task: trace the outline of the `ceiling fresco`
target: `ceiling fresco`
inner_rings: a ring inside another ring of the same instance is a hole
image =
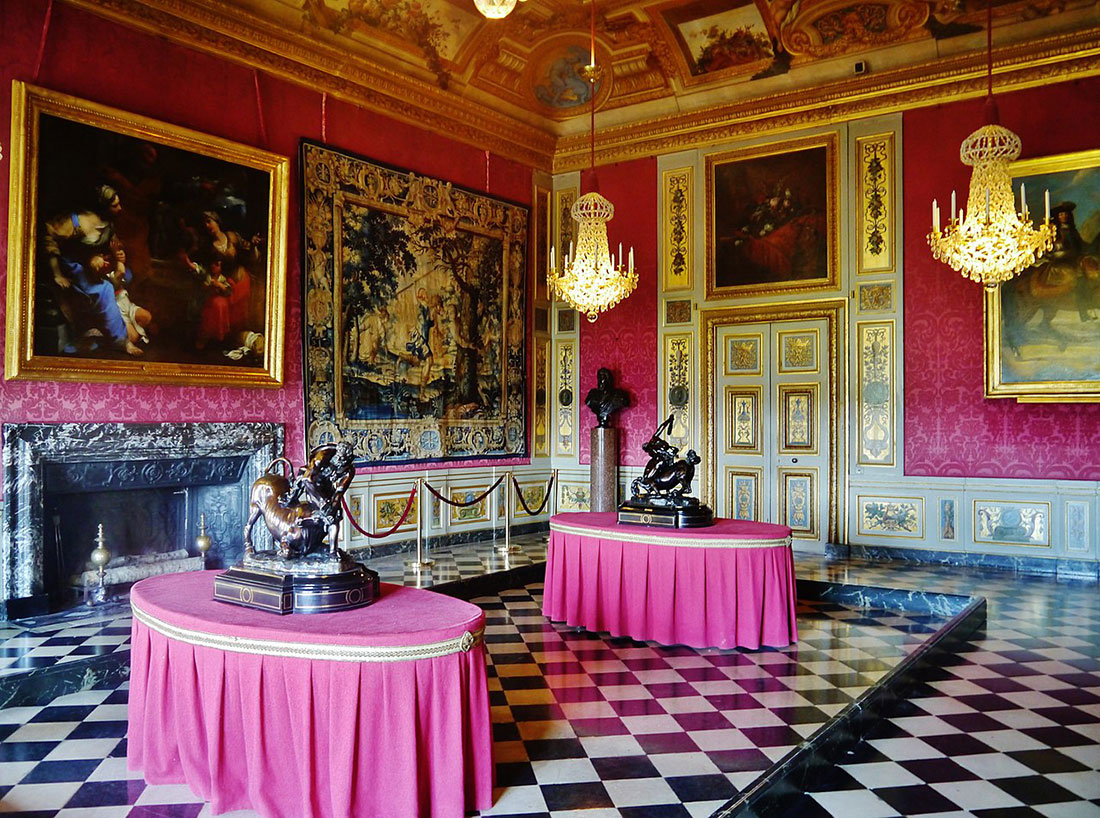
[[[987,7],[962,0],[680,0],[653,3],[634,0],[596,1],[597,62],[605,68],[596,95],[598,109],[622,108],[702,90],[725,89],[741,97],[767,92],[753,89],[753,82],[789,74],[788,85],[812,84],[815,66],[844,59],[844,70],[854,71],[857,59],[873,71],[877,59],[885,66],[913,65],[939,56],[943,42],[984,31]],[[485,95],[529,114],[559,122],[588,112],[590,89],[578,71],[589,59],[589,5],[579,0],[524,0],[508,18],[493,22],[480,17],[470,0],[226,0],[263,18],[282,19],[298,15],[303,34],[328,38],[374,58],[427,72],[440,88]],[[1030,36],[1080,24],[1083,9],[1095,16],[1096,0],[993,0],[998,42],[1026,40]],[[962,50],[984,49],[984,38],[969,38]]]
[[[169,36],[184,30],[187,41],[414,122],[441,127],[458,138],[543,166],[576,162],[586,135],[594,90],[598,129],[623,145],[633,139],[638,151],[653,149],[640,143],[660,130],[684,134],[684,146],[702,122],[745,120],[816,105],[820,116],[836,116],[838,101],[862,100],[848,115],[865,115],[874,107],[865,100],[917,88],[923,91],[896,105],[928,104],[949,94],[979,95],[984,66],[986,5],[984,0],[595,0],[595,49],[601,77],[591,88],[579,71],[589,60],[591,7],[583,0],[523,0],[505,20],[486,20],[469,0],[64,0]],[[1095,48],[1100,39],[1100,0],[993,0],[994,40],[998,57],[1014,70],[1028,65],[1026,78],[1004,77],[1001,82],[1023,88],[1049,77],[1095,73]]]

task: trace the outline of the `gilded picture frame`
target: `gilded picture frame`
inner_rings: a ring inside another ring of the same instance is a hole
[[[360,463],[430,462],[521,457],[527,456],[527,357],[528,207],[303,139],[301,143],[305,359],[304,378],[307,436],[311,446],[336,438],[351,443]]]
[[[286,232],[289,158],[14,80],[12,87],[12,126],[5,369],[7,379],[275,387],[283,383]]]
[[[1054,248],[1018,276],[985,295],[985,395],[991,398],[1014,398],[1020,402],[1100,402],[1100,315],[1100,149],[1015,162],[1010,167],[1015,192],[1024,184],[1028,209],[1033,218],[1044,212],[1044,193],[1048,190],[1057,237]]]
[[[824,134],[708,155],[705,160],[706,204],[706,300],[743,296],[832,289],[837,287],[839,263],[838,203],[839,199],[838,139],[835,131]]]

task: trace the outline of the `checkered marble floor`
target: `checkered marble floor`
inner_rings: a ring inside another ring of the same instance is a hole
[[[838,580],[853,567],[864,584],[894,584],[987,596],[988,622],[984,638],[975,637],[962,652],[921,673],[921,683],[873,733],[788,809],[787,818],[888,818],[898,816],[1020,818],[1100,818],[1100,595],[1095,584],[1060,583],[1052,580],[955,569],[842,563],[824,565],[798,560],[798,576]]]
[[[826,603],[799,606],[800,644],[780,651],[698,651],[609,638],[548,623],[539,612],[540,585],[531,585],[476,600],[486,611],[497,785],[491,816],[566,818],[709,816],[914,648],[939,622],[880,611],[857,611]],[[797,574],[804,578],[982,594],[989,598],[989,627],[961,653],[926,673],[922,685],[881,726],[881,730],[814,783],[788,816],[864,818],[879,816],[1100,816],[1100,598],[1096,588],[955,568],[927,568],[798,557]],[[126,684],[63,696],[46,706],[0,709],[0,811],[30,815],[98,818],[209,815],[185,786],[150,786],[125,769]]]
[[[24,620],[17,623],[0,622],[0,678],[93,656],[129,649],[130,620],[128,604],[118,603],[91,610],[82,608],[65,613]]]

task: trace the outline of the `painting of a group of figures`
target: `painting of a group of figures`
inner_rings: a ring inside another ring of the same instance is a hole
[[[354,442],[361,460],[378,462],[508,456],[525,451],[524,281],[526,272],[527,208],[470,192],[446,182],[392,169],[308,143],[304,143],[307,301],[307,398],[311,440],[332,434]]]
[[[32,241],[35,259],[25,295],[33,295],[32,329],[27,335],[30,359],[57,368],[72,363],[74,371],[138,377],[161,371],[201,375],[206,367],[267,369],[267,338],[274,329],[281,333],[281,321],[269,320],[272,279],[272,173],[179,146],[187,143],[179,133],[170,145],[152,134],[114,127],[89,108],[89,116],[72,119],[41,111],[29,132],[34,172],[28,211],[33,237],[23,236],[24,248]],[[277,234],[274,247],[281,251],[282,237]]]

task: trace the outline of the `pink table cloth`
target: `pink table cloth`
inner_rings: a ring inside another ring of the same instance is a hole
[[[670,645],[719,648],[785,646],[797,640],[795,580],[789,526],[717,518],[712,528],[670,529],[618,524],[615,513],[561,513],[551,518],[543,604],[544,616],[576,627]]]
[[[218,813],[249,808],[271,818],[456,817],[491,806],[493,778],[491,729],[483,641],[484,613],[473,604],[426,591],[383,583],[381,597],[369,607],[339,613],[279,616],[212,600],[213,571],[159,576],[141,581],[132,589],[132,664],[129,700],[128,763],[151,783],[185,783]]]

